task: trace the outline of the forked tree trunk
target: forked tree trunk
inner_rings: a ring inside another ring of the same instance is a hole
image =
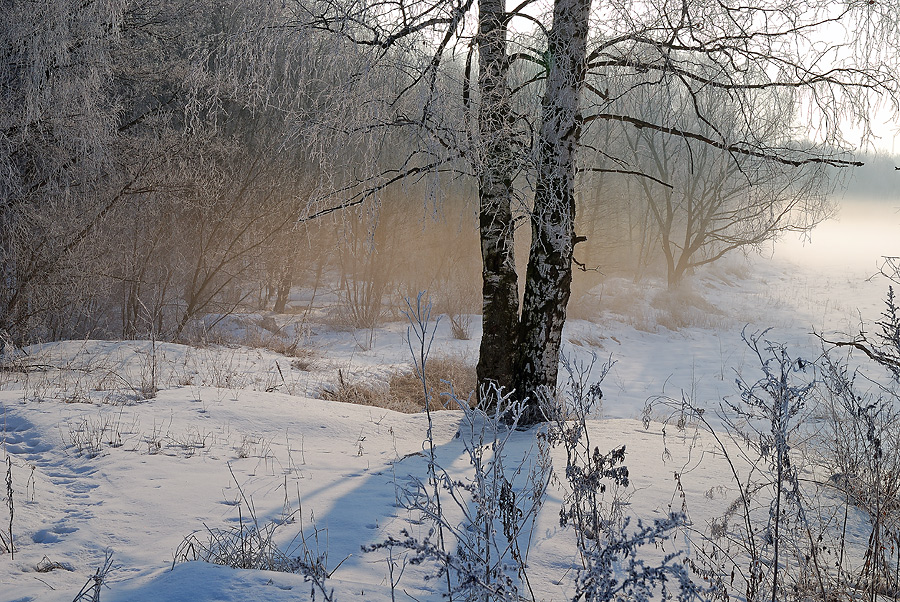
[[[506,17],[503,0],[481,0],[479,4],[479,84],[482,98],[479,116],[479,129],[483,146],[480,186],[480,227],[483,261],[483,333],[477,370],[479,386],[493,383],[529,402],[520,423],[526,425],[542,420],[539,394],[555,390],[563,325],[571,289],[575,209],[574,188],[576,147],[580,130],[578,104],[584,81],[588,24],[591,0],[555,0],[553,25],[549,34],[547,82],[542,103],[542,120],[537,149],[538,169],[532,222],[532,241],[520,319],[517,283],[513,253],[512,182],[515,171],[506,60]]]
[[[518,396],[530,399],[520,423],[529,424],[543,420],[539,404],[541,395],[554,393],[556,388],[562,332],[571,291],[575,209],[574,183],[575,179],[575,155],[580,129],[578,104],[585,78],[586,47],[591,0],[555,0],[553,22],[548,41],[548,65],[547,81],[542,103],[542,120],[538,143],[538,169],[533,210],[531,218],[532,236],[520,325],[516,388]]]
[[[479,0],[479,73],[478,80],[481,97],[478,120],[482,149],[479,168],[479,221],[483,268],[483,331],[477,368],[478,384],[483,387],[491,383],[510,391],[515,385],[515,375],[518,321],[518,285],[515,267],[513,238],[514,228],[511,204],[513,188],[514,160],[507,74],[506,39],[506,17],[504,0]]]

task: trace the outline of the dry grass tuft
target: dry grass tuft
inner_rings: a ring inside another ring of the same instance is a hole
[[[477,384],[476,369],[460,357],[452,356],[430,358],[426,365],[426,385],[431,393],[432,403],[430,410],[456,409],[456,404],[448,397],[452,392],[458,399],[474,401],[474,394]],[[390,377],[389,390],[390,396],[408,406],[416,406],[416,411],[423,411],[423,387],[418,375],[413,371],[395,373]]]
[[[689,327],[716,328],[721,326],[724,320],[723,312],[705,299],[702,295],[685,284],[673,290],[663,290],[653,297],[650,303],[652,308],[656,311],[656,323],[672,331],[676,331]]]
[[[283,333],[273,333],[264,330],[260,331],[249,331],[244,337],[232,340],[234,343],[257,349],[265,349],[285,356],[309,360],[315,356],[315,352],[305,345],[303,337],[297,333],[291,337],[287,336]]]
[[[401,411],[405,410],[389,406],[388,390],[384,383],[377,382],[373,383],[364,381],[352,382],[348,381],[344,375],[343,371],[339,369],[337,383],[324,386],[319,393],[323,399],[358,405],[374,406]]]
[[[421,381],[413,369],[393,373],[387,382],[348,381],[342,371],[338,370],[338,383],[322,389],[321,394],[324,399],[360,405],[380,407],[404,413],[417,413],[424,410],[424,394]],[[473,402],[477,379],[474,367],[461,358],[449,356],[429,359],[426,369],[426,383],[431,395],[431,411],[457,408],[448,395],[453,391],[459,400],[469,399]]]
[[[598,304],[598,314],[613,314],[614,318],[639,330],[647,332],[658,332],[661,327],[675,332],[687,328],[720,328],[728,323],[724,312],[705,299],[701,291],[692,287],[692,282],[686,282],[671,291],[661,287],[661,283],[642,282],[637,283],[621,278],[611,278],[592,292]]]

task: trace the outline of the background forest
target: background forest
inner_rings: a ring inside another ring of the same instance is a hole
[[[463,166],[417,161],[422,152],[438,154],[415,128],[377,128],[412,107],[383,108],[391,102],[412,103],[416,95],[395,96],[410,49],[391,48],[391,68],[358,43],[296,24],[300,14],[277,3],[147,1],[137,2],[96,1],[77,9],[65,2],[10,3],[0,37],[0,232],[0,333],[17,345],[43,340],[91,337],[201,339],[220,316],[239,310],[303,312],[302,304],[288,305],[290,287],[300,285],[317,293],[329,293],[335,321],[365,329],[397,313],[404,300],[425,289],[439,310],[461,323],[481,310],[481,274],[476,181]],[[833,213],[835,205],[824,196],[836,183],[819,164],[789,171],[652,131],[614,127],[585,131],[583,144],[620,157],[618,170],[582,168],[578,177],[575,298],[609,275],[662,276],[673,289],[695,268],[735,250],[757,249],[786,231],[807,230]],[[671,109],[673,100],[649,95],[634,113],[648,116]],[[448,91],[439,110],[447,121],[454,119],[460,100]],[[450,62],[431,86],[460,77],[466,65]],[[530,233],[521,227],[516,234],[517,256],[526,258]],[[541,101],[527,90],[516,98],[523,114]],[[530,198],[518,198],[517,223],[527,220]],[[768,116],[772,128],[795,109]],[[516,77],[526,81],[534,71],[524,67]]]

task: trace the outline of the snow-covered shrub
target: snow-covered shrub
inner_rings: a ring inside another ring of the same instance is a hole
[[[853,564],[854,556],[845,552],[843,537],[847,530],[847,508],[841,527],[842,541],[837,562],[838,578],[843,586],[864,592],[868,600],[880,595],[895,597],[900,593],[900,391],[900,315],[893,289],[889,288],[881,318],[872,336],[863,331],[851,341],[824,341],[837,346],[862,351],[871,363],[852,370],[848,358],[836,358],[833,350],[822,359],[822,392],[825,426],[818,440],[818,458],[828,473],[829,485],[840,492],[845,504],[862,512],[870,528],[861,563]],[[887,384],[882,376],[862,370],[872,365],[887,372]]]
[[[576,569],[574,601],[598,602],[612,600],[646,601],[674,599],[683,600],[701,599],[708,592],[693,582],[677,551],[652,560],[642,556],[642,549],[662,547],[684,523],[684,516],[674,513],[649,525],[638,519],[633,529],[630,517],[626,515],[622,492],[629,482],[629,472],[624,464],[626,449],[622,445],[605,454],[591,441],[589,423],[602,399],[601,384],[613,362],[604,363],[597,381],[590,383],[594,362],[579,364],[564,357],[563,364],[570,377],[564,404],[548,397],[541,404],[550,423],[549,429],[537,435],[549,447],[563,447],[566,459],[565,469],[555,468],[556,480],[564,490],[559,525],[573,527],[581,566]]]
[[[743,540],[752,561],[746,571],[746,595],[748,600],[784,599],[807,588],[806,575],[822,572],[818,542],[808,541],[806,534],[815,528],[808,513],[808,503],[800,485],[802,467],[794,450],[808,403],[815,384],[814,366],[801,358],[791,358],[785,346],[767,341],[765,332],[753,335],[743,334],[743,338],[760,363],[763,377],[752,384],[739,377],[736,382],[740,395],[739,400],[726,401],[725,424],[728,430],[743,439],[754,456],[754,463],[760,470],[747,478],[742,487],[741,496],[744,523]],[[753,495],[768,508],[764,517],[756,517]]]
[[[792,356],[784,345],[767,340],[768,331],[752,334],[744,332],[742,337],[758,361],[763,376],[754,382],[737,377],[738,398],[726,398],[715,412],[708,412],[690,399],[655,398],[648,407],[644,425],[648,425],[651,408],[663,406],[673,411],[666,421],[681,430],[696,428],[710,441],[731,474],[732,484],[724,488],[735,495],[723,513],[704,527],[685,525],[685,537],[694,543],[695,552],[690,561],[691,570],[714,585],[721,599],[740,598],[748,602],[778,600],[837,600],[848,594],[847,584],[840,579],[841,568],[835,552],[843,549],[844,536],[835,527],[835,517],[847,507],[823,494],[823,485],[816,480],[816,465],[808,461],[810,435],[818,409],[814,404],[821,383],[817,365]]]
[[[823,391],[827,418],[816,447],[817,458],[826,470],[829,487],[838,491],[845,507],[840,526],[841,538],[835,561],[837,572],[835,579],[844,587],[866,592],[867,598],[879,595],[896,596],[900,591],[900,461],[900,409],[896,392],[886,389],[869,392],[857,382],[858,374],[847,367],[846,363],[829,356],[823,360]],[[848,516],[869,526],[869,535],[863,549],[854,554],[849,553],[850,545],[846,538]]]

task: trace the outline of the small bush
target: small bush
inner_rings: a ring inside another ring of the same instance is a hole
[[[281,572],[297,572],[296,560],[280,548],[273,540],[278,527],[285,523],[271,522],[260,526],[251,521],[240,520],[237,526],[226,528],[206,528],[205,534],[200,531],[188,535],[175,551],[175,562],[199,561],[241,569],[267,570]]]
[[[69,446],[79,454],[85,455],[89,458],[94,458],[100,455],[103,449],[107,447],[121,447],[123,443],[120,421],[117,417],[107,414],[100,414],[96,419],[84,417],[69,422],[67,438]]]
[[[451,323],[451,332],[454,338],[458,340],[470,340],[471,336],[471,322],[472,318],[471,314],[447,314]]]
[[[656,323],[670,330],[675,331],[685,328],[694,327],[715,328],[721,326],[723,313],[716,307],[704,299],[701,294],[686,284],[683,285],[673,290],[664,290],[660,292],[651,299],[650,305],[656,312]]]
[[[200,561],[238,569],[264,570],[299,574],[313,584],[312,600],[316,598],[315,589],[319,591],[326,602],[333,601],[333,592],[327,588],[326,582],[340,565],[327,569],[328,560],[327,551],[319,553],[319,529],[314,526],[313,532],[308,536],[304,533],[301,509],[293,510],[286,500],[283,516],[279,519],[261,523],[256,516],[252,500],[248,498],[232,472],[232,477],[240,493],[237,504],[238,512],[238,524],[223,528],[211,528],[204,524],[204,529],[193,532],[184,538],[175,551],[173,561],[173,568],[176,563]],[[299,522],[299,533],[285,549],[276,543],[276,534],[281,527]]]
[[[583,295],[576,302],[570,303],[569,317],[593,320],[605,313],[639,330],[647,332],[657,332],[660,327],[675,331],[693,327],[708,328],[721,328],[726,322],[725,313],[704,298],[702,294],[687,281],[675,289],[656,288],[661,284],[647,281],[637,283],[621,277],[607,278],[602,284]]]
[[[310,360],[315,356],[315,352],[302,344],[301,336],[296,336],[289,338],[281,334],[267,336],[261,337],[258,341],[244,343],[248,346],[256,348],[263,348],[288,357],[299,358],[303,360]]]

